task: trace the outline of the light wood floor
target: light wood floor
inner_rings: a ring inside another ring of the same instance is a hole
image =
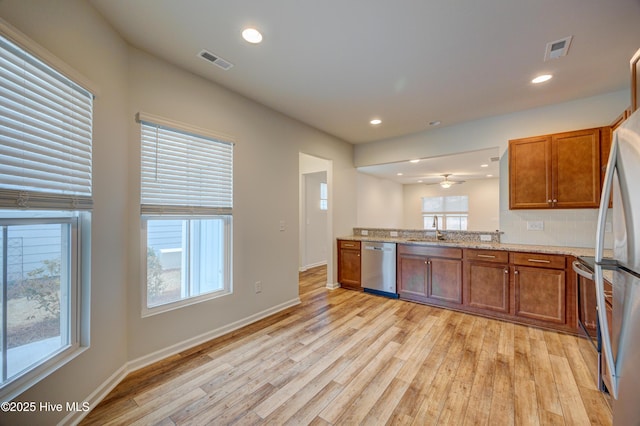
[[[113,390],[87,417],[82,424],[201,425],[247,424],[298,425],[356,424],[545,425],[611,425],[611,414],[607,401],[595,387],[595,353],[585,339],[342,289],[327,291],[325,269],[320,267],[301,274],[300,289],[302,304],[132,374]]]

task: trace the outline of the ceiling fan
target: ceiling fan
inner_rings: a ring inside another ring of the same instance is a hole
[[[444,180],[438,183],[429,183],[425,185],[432,185],[439,184],[442,188],[446,189],[450,187],[455,184],[460,184],[466,182],[464,181],[457,181],[449,180],[448,177],[452,175],[450,174],[443,174]]]

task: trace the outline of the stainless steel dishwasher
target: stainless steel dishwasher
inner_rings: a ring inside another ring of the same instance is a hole
[[[371,293],[394,298],[398,298],[396,287],[396,243],[372,242],[363,242],[362,247],[361,272],[361,284],[365,292]]]

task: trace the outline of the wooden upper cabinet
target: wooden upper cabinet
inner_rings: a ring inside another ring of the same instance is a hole
[[[551,154],[549,138],[545,136],[539,137],[514,140],[509,142],[509,197],[511,209],[525,209],[548,208],[551,197]]]
[[[598,208],[600,199],[601,166],[600,157],[600,128],[596,128],[509,141],[509,201],[510,209],[584,208]]]
[[[552,151],[553,207],[564,208],[599,208],[600,196],[600,128],[552,135],[551,140]]]

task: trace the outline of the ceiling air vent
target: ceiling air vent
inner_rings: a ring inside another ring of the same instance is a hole
[[[546,61],[564,56],[566,56],[573,36],[569,36],[562,39],[554,41],[547,43],[545,51],[544,61]]]
[[[496,162],[500,160],[500,158],[496,156],[497,157],[490,157],[490,161],[492,162]]]
[[[233,67],[233,64],[214,54],[205,50],[203,50],[197,55],[201,58],[223,69],[223,70],[227,70]]]

